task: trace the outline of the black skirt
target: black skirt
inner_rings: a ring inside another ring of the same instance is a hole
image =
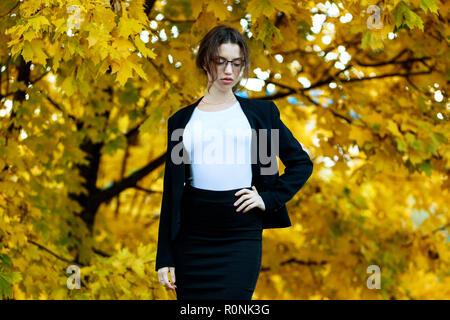
[[[186,184],[183,192],[181,210],[181,226],[180,233],[175,242],[174,252],[177,300],[251,300],[257,281],[261,267],[262,249],[262,210],[258,208],[253,208],[243,214],[243,209],[237,212],[234,203],[240,196],[233,195],[240,189],[220,191],[200,189]]]

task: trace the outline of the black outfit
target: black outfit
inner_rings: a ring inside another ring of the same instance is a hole
[[[257,152],[252,152],[252,186],[255,186],[264,202],[266,210],[260,212],[262,229],[290,227],[291,223],[285,203],[291,199],[303,186],[312,174],[313,164],[309,156],[281,120],[279,110],[272,101],[264,100],[248,99],[235,95],[253,130],[251,148]],[[191,236],[185,245],[181,240],[182,234],[182,211],[184,207],[184,192],[191,183],[189,157],[182,143],[182,136],[183,130],[188,122],[195,108],[203,97],[192,104],[179,110],[168,119],[168,136],[163,195],[161,209],[155,271],[162,267],[176,267],[176,256],[188,259],[179,248],[180,242],[187,252],[195,252],[193,247],[194,241]],[[204,202],[197,199],[186,206],[189,212],[199,214],[212,213],[210,205],[204,206]],[[277,161],[277,155],[286,167],[283,174],[279,177],[278,168],[272,170]],[[263,155],[271,158],[265,160],[260,154],[261,139],[266,140],[267,152]],[[258,258],[256,246],[252,248],[253,259]],[[218,206],[223,214],[232,214],[224,207]],[[201,260],[207,266],[213,264],[213,260]],[[194,283],[192,278],[185,276],[186,281],[190,284]],[[211,249],[203,246],[200,251],[206,252]],[[205,201],[204,194],[196,193]],[[245,287],[252,289],[251,281]],[[182,157],[183,161],[177,161],[176,156]],[[235,259],[234,254],[225,259]],[[234,294],[223,293],[223,296],[230,296]],[[234,268],[230,263],[228,271]],[[178,279],[177,267],[174,272]],[[176,279],[176,286],[180,280]],[[219,284],[223,280],[216,280]],[[249,245],[241,242],[243,246]],[[178,265],[182,269],[184,265]],[[181,271],[182,277],[185,273]]]
[[[233,204],[240,197],[233,194],[243,188],[221,191],[200,189],[187,184],[182,197],[181,226],[180,234],[174,245],[174,254],[177,300],[189,300],[196,299],[209,300],[226,299],[251,300],[257,281],[261,265],[262,251],[262,210],[258,208],[253,208],[243,214],[243,209],[238,212]]]

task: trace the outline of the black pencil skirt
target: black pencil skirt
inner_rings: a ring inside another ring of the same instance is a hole
[[[251,300],[260,271],[262,255],[262,210],[258,208],[253,208],[243,214],[243,209],[237,212],[234,203],[240,196],[233,195],[240,189],[221,191],[200,189],[186,184],[183,192],[181,210],[181,224],[180,233],[175,241],[174,252],[176,284],[176,294],[178,300]]]

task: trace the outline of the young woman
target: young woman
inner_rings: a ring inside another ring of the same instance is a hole
[[[285,203],[293,197],[309,178],[312,173],[312,161],[280,119],[278,108],[271,101],[245,99],[234,94],[242,75],[248,78],[250,62],[247,44],[238,30],[223,24],[212,29],[201,41],[196,61],[197,65],[209,77],[206,94],[193,104],[179,110],[168,119],[168,143],[155,269],[158,273],[159,280],[164,286],[176,290],[177,300],[196,299],[230,299],[251,300],[260,271],[262,252],[262,231],[266,228],[283,228],[291,225]],[[283,175],[279,176],[276,164],[276,154],[286,167]],[[262,157],[259,153],[261,143],[266,143]],[[271,162],[262,161],[269,152]],[[266,130],[265,136],[259,133]],[[178,151],[183,151],[182,158]]]

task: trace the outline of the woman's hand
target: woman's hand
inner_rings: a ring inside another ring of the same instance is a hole
[[[235,193],[236,196],[242,195],[233,205],[237,206],[242,202],[243,202],[241,206],[235,211],[239,212],[242,208],[246,207],[245,208],[242,212],[246,212],[253,208],[257,207],[261,209],[263,211],[265,211],[265,205],[263,200],[256,189],[255,186],[252,186],[252,190],[245,189],[245,188],[240,190]]]
[[[174,290],[176,288],[175,281],[175,268],[173,267],[161,267],[163,268],[158,269],[158,274],[159,282],[162,284],[166,287]],[[168,271],[170,270],[171,277],[172,283],[169,282]]]

